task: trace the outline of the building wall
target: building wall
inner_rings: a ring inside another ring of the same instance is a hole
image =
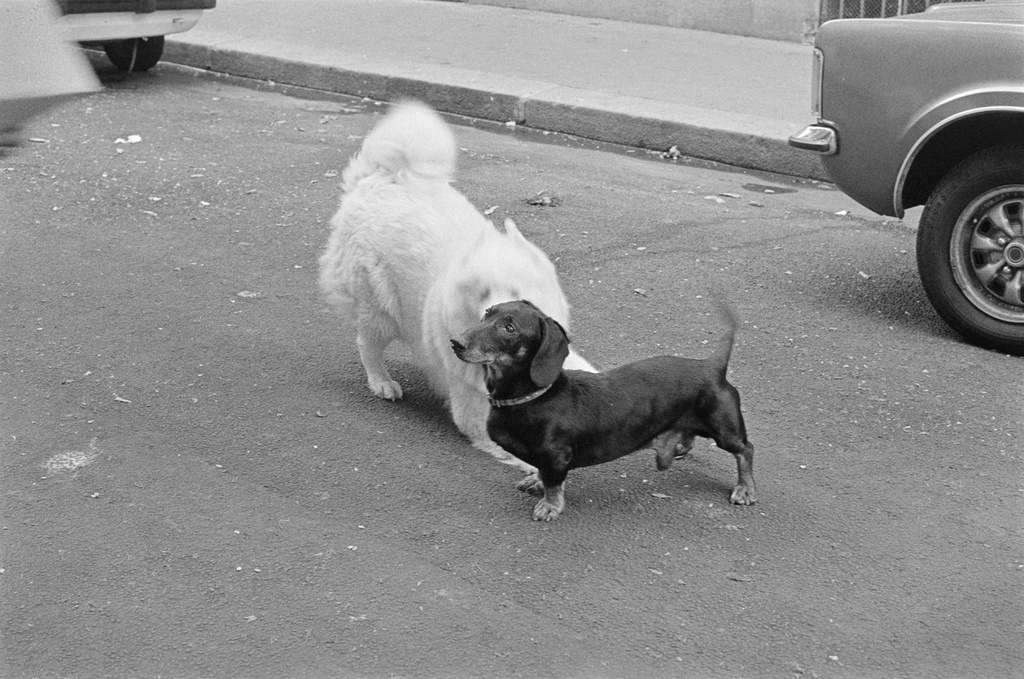
[[[819,0],[456,0],[477,4],[482,4],[653,24],[795,42],[810,42],[817,27]]]

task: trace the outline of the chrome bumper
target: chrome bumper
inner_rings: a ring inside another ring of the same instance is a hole
[[[838,150],[838,138],[836,132],[833,128],[822,125],[810,125],[799,132],[789,137],[788,142],[791,147],[817,152],[823,155],[835,155]]]

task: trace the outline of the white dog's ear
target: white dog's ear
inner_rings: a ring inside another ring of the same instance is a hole
[[[541,343],[531,363],[530,376],[535,385],[539,387],[545,387],[553,383],[561,372],[563,364],[569,352],[567,335],[561,325],[555,319],[545,316],[540,321]]]
[[[542,250],[528,240],[522,233],[512,219],[506,217],[504,224],[507,238],[517,245],[519,250],[524,253],[543,268],[551,268],[553,267],[547,257]]]
[[[504,225],[506,233],[510,236],[518,239],[525,240],[525,238],[519,230],[517,226],[514,221],[510,218],[506,218],[504,221]]]

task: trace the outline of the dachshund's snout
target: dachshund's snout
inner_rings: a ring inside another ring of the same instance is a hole
[[[488,363],[493,360],[493,356],[481,347],[479,338],[474,337],[471,333],[467,332],[458,338],[452,338],[450,341],[451,346],[457,358],[466,363],[479,364]]]

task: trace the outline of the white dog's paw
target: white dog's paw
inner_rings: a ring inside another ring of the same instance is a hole
[[[487,453],[503,464],[514,467],[527,474],[536,475],[536,468],[520,460],[506,451],[488,437],[479,435],[471,438],[471,442],[473,446],[482,451]]]
[[[544,490],[543,485],[536,473],[531,473],[520,481],[516,486],[517,490],[533,495],[538,496],[543,495]]]
[[[389,379],[378,379],[369,381],[369,386],[372,392],[380,398],[392,401],[400,400],[403,395],[402,388],[396,381]]]

